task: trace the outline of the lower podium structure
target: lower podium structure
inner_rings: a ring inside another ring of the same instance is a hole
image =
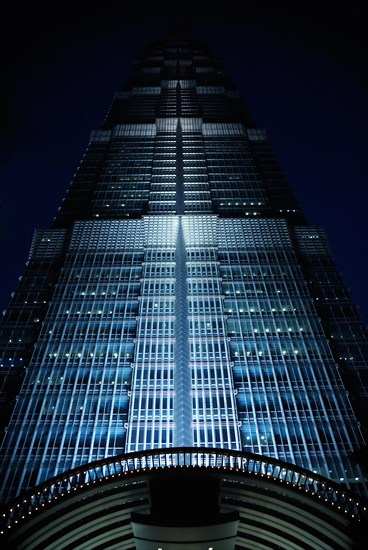
[[[157,518],[164,525],[158,525],[144,517],[132,517],[132,523],[135,545],[136,550],[149,550],[153,548],[188,549],[200,549],[216,548],[227,550],[233,550],[235,546],[239,520],[238,513],[221,514],[224,517],[213,518],[206,521],[199,515],[196,521],[185,521],[180,519],[172,525],[167,525],[162,518]]]
[[[131,519],[136,550],[146,550],[154,548],[182,548],[189,549],[196,548],[201,549],[216,548],[226,550],[234,549],[238,531],[240,514],[236,509],[223,511],[220,505],[222,477],[210,467],[189,466],[185,464],[170,469],[169,473],[166,468],[153,471],[148,481],[150,492],[150,499],[151,503],[149,515],[142,513],[133,513]]]
[[[133,453],[99,461],[52,479],[12,503],[4,512],[2,519],[2,547],[14,550],[74,550],[79,549],[160,550],[231,550],[235,549],[328,550],[361,549],[367,532],[368,511],[364,503],[329,480],[313,473],[280,461],[251,454],[218,449],[176,448]]]

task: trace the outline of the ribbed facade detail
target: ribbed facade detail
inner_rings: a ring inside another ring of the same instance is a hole
[[[141,54],[123,88],[117,91],[101,128],[91,131],[89,144],[50,228],[36,229],[26,268],[0,326],[0,365],[2,441],[0,475],[1,495],[7,501],[42,482],[84,464],[123,453],[176,447],[225,449],[270,457],[312,471],[364,496],[368,495],[363,459],[368,427],[368,333],[334,264],[323,229],[308,224],[269,145],[265,131],[255,126],[239,93],[234,88],[214,53],[205,45],[178,34],[150,46]]]

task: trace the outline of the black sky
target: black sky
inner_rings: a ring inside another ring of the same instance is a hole
[[[222,4],[189,0],[185,2],[106,2],[101,5],[54,3],[48,7],[36,4],[8,7],[2,15],[1,23],[0,148],[0,251],[1,267],[0,310],[5,309],[24,269],[34,228],[50,225],[88,143],[90,131],[100,126],[111,103],[114,93],[124,82],[136,58],[147,43],[164,37],[171,22],[179,20],[187,23],[193,36],[210,44],[224,64],[236,87],[240,90],[257,125],[267,130],[269,140],[310,223],[325,226],[337,265],[366,323],[368,319],[368,301],[366,289],[367,241],[366,221],[367,215],[367,51],[365,19],[361,3],[345,1],[305,2],[226,1]]]

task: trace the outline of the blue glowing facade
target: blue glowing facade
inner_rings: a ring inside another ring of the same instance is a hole
[[[265,132],[255,127],[238,92],[233,87],[215,56],[206,46],[190,39],[170,37],[144,51],[122,90],[116,93],[101,129],[91,132],[90,141],[51,228],[36,229],[26,269],[2,322],[0,346],[4,438],[2,443],[1,490],[4,501],[72,467],[121,453],[168,447],[211,447],[247,451],[287,461],[333,479],[362,494],[367,494],[366,477],[351,455],[364,448],[367,425],[367,332],[334,264],[323,229],[308,225],[270,148]]]

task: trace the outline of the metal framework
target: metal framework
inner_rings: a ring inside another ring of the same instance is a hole
[[[117,476],[136,475],[155,469],[174,468],[211,468],[242,473],[246,475],[263,477],[272,481],[285,484],[307,494],[357,521],[368,521],[368,504],[348,491],[342,490],[340,485],[324,477],[303,468],[272,458],[251,453],[212,448],[206,449],[188,447],[149,450],[105,458],[72,470],[49,480],[14,500],[1,514],[1,535],[35,512],[40,511],[46,506],[67,495],[87,488],[92,484],[108,481]]]

